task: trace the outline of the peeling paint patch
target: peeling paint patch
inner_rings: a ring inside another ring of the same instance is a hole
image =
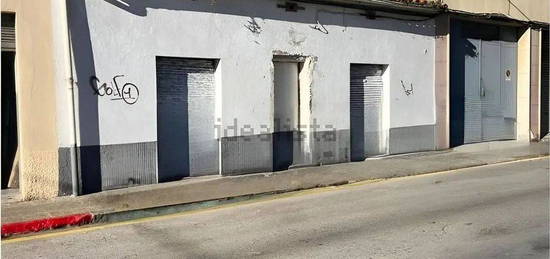
[[[282,50],[273,50],[272,53],[274,55],[291,55],[290,53]]]

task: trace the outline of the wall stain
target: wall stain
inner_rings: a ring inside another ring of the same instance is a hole
[[[293,28],[291,28],[288,33],[290,38],[289,43],[290,44],[294,46],[299,46],[303,43],[305,42],[306,38],[305,34],[298,32]]]

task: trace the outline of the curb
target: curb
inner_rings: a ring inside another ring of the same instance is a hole
[[[2,224],[1,229],[1,236],[5,237],[18,234],[30,233],[31,232],[36,232],[69,226],[89,224],[94,221],[94,215],[91,213],[84,213],[80,214],[76,214],[59,217],[48,218],[28,221],[11,223],[6,224]]]

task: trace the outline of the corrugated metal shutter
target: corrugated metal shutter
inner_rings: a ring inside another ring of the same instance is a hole
[[[16,47],[15,30],[15,14],[9,13],[2,13],[1,16],[1,50],[4,51],[15,51]]]
[[[380,65],[351,65],[350,70],[350,112],[352,160],[361,160],[368,156],[374,156],[386,153],[386,140],[383,131],[382,119],[383,105],[383,84],[382,75],[384,67]]]
[[[162,170],[175,171],[174,173],[185,176],[218,173],[218,143],[215,137],[215,86],[214,82],[215,60],[158,57],[157,62],[157,83],[158,90],[157,94],[158,110],[159,171],[159,179],[161,179]],[[177,154],[183,156],[187,154],[187,158],[169,157],[176,155],[170,152],[173,147]],[[180,150],[182,145],[187,145],[187,150]],[[181,172],[181,166],[186,167],[187,172]],[[174,127],[181,129],[174,133]],[[179,163],[179,165],[171,165],[171,163]],[[177,167],[170,170],[171,166]],[[186,141],[188,143],[177,143]]]

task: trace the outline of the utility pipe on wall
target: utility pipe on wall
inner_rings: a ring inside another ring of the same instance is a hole
[[[67,2],[71,0],[66,0],[60,2],[62,26],[65,33],[61,36],[65,37],[61,42],[66,42],[64,54],[66,55],[65,59],[67,61],[64,67],[65,71],[65,74],[69,75],[70,104],[68,105],[71,134],[70,162],[72,193],[73,197],[79,195],[78,165],[78,151],[77,153],[78,145],[78,135],[76,106],[75,93],[75,86],[73,68],[73,60],[69,27],[68,6]]]

